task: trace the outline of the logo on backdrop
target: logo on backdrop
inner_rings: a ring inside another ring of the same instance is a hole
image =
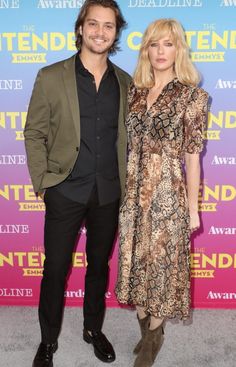
[[[29,232],[29,225],[27,224],[0,224],[0,234],[28,234]]]
[[[26,155],[0,155],[0,165],[25,165],[26,163]]]
[[[72,9],[77,8],[81,8],[85,0],[38,0],[37,8],[46,9],[65,9],[67,8]]]
[[[217,32],[215,24],[204,24],[203,30],[189,30],[185,32],[187,42],[191,50],[194,50],[191,53],[192,60],[195,62],[221,62],[225,61],[225,53],[227,50],[236,49],[236,30],[228,30]],[[141,41],[143,34],[139,31],[133,31],[128,35],[127,40],[128,47],[136,52],[140,49]]]
[[[236,235],[236,227],[217,227],[211,226],[209,231],[208,234],[211,235]]]
[[[205,180],[200,184],[199,199],[199,210],[205,212],[216,212],[218,209],[218,205],[223,202],[225,203],[228,202],[235,200],[236,196],[236,188],[232,185],[227,184],[223,184],[207,185],[207,181]]]
[[[221,165],[220,166],[224,165],[225,166],[229,166],[236,165],[236,156],[219,156],[215,155],[212,160],[211,163],[213,165],[217,166]]]
[[[10,111],[8,112],[0,112],[0,129],[11,130],[15,132],[15,140],[20,141],[24,140],[23,131],[26,122],[27,112]]]
[[[23,84],[22,80],[14,79],[0,79],[0,90],[22,90],[23,88]]]
[[[191,254],[191,278],[214,278],[216,269],[225,270],[232,269],[236,270],[236,254],[220,253],[214,253],[207,255],[203,252],[198,253],[196,252]]]
[[[215,89],[236,89],[236,80],[224,80],[220,78],[219,80],[218,78],[216,85],[215,84]]]
[[[0,288],[0,297],[33,297],[33,289],[19,288]]]
[[[195,31],[186,31],[186,39],[191,50],[197,50],[191,53],[192,60],[195,62],[221,62],[225,61],[225,51],[230,50],[236,48],[236,30],[226,30],[217,32],[216,24],[205,24],[203,30]]]
[[[0,268],[8,267],[9,268],[18,268],[23,271],[23,276],[25,277],[42,276],[43,270],[43,265],[45,257],[44,253],[40,250],[41,251],[21,252],[10,252],[6,253],[0,252]],[[72,268],[85,268],[87,265],[86,256],[85,252],[75,252],[72,256]]]
[[[32,185],[20,184],[6,184],[1,186],[0,187],[0,199],[13,202],[14,201],[18,203],[19,205],[19,211],[44,211],[45,207],[44,203],[40,198],[35,195]]]
[[[66,290],[64,293],[64,297],[72,299],[70,298],[84,298],[84,292],[85,294],[84,290],[80,289],[76,289],[78,290]],[[112,295],[111,292],[108,291],[108,292],[105,293],[106,300],[107,299],[111,298]]]
[[[209,291],[208,296],[207,294],[207,299],[228,300],[236,300],[236,293],[232,292],[228,293],[230,292],[223,292]]]
[[[10,53],[12,57],[11,61],[13,64],[24,63],[47,63],[46,57],[48,51],[60,51],[64,50],[71,51],[75,51],[75,37],[73,32],[64,33],[58,32],[43,32],[37,33],[34,25],[25,25],[22,32],[5,32],[0,34],[0,52],[6,51]]]
[[[236,127],[236,111],[218,111],[218,113],[214,114],[211,112],[208,113],[208,124],[207,129],[204,133],[204,135],[205,139],[210,140],[221,140],[221,133],[223,129],[235,129]]]
[[[223,7],[231,7],[235,6],[236,8],[236,0],[220,0],[220,6]]]
[[[135,8],[133,7],[142,8],[165,8],[163,7],[172,8],[179,8],[202,7],[203,5],[203,0],[129,0],[128,5],[129,8]]]
[[[19,9],[20,7],[20,0],[0,0],[0,9]]]

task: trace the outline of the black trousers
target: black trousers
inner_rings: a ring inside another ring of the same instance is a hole
[[[53,187],[45,192],[45,203],[46,207],[44,239],[45,249],[45,258],[43,276],[41,287],[39,307],[39,316],[42,338],[43,343],[53,343],[57,340],[61,327],[63,313],[65,284],[72,260],[72,255],[78,233],[84,220],[87,232],[86,252],[87,258],[87,267],[85,279],[85,292],[83,309],[84,315],[84,327],[89,330],[101,330],[103,321],[105,308],[105,294],[107,285],[108,273],[108,261],[112,248],[117,228],[118,220],[119,200],[106,205],[100,206],[98,202],[98,198],[96,189],[94,189],[88,203],[84,205],[71,200],[65,197]]]

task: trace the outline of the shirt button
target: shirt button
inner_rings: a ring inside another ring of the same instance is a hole
[[[97,158],[100,158],[102,156],[99,154],[97,154]]]
[[[96,139],[99,140],[100,140],[100,136],[96,136]]]
[[[101,118],[97,117],[97,121],[100,121],[100,119]]]

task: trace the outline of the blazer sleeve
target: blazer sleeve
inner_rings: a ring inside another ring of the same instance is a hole
[[[50,106],[43,89],[43,72],[44,71],[40,70],[36,78],[30,102],[24,131],[25,143],[28,167],[35,193],[39,191],[41,182],[44,174],[47,170],[47,139],[49,130],[50,116]]]

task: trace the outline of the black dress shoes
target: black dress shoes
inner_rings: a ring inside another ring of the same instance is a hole
[[[34,359],[32,367],[53,367],[53,353],[57,350],[58,346],[58,344],[57,342],[53,344],[48,344],[40,343],[39,347]]]
[[[91,331],[91,336],[88,331],[84,329],[83,334],[83,340],[90,344],[93,344],[94,350],[94,352],[97,358],[104,362],[113,362],[115,359],[115,353],[113,348],[111,344],[106,337],[101,331]]]

